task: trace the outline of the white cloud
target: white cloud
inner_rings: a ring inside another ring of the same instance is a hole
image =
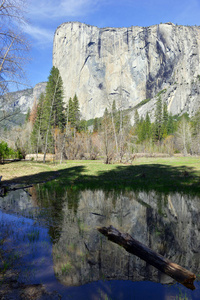
[[[63,12],[63,15],[78,16],[82,15],[87,14],[92,10],[96,9],[97,8],[99,4],[99,0],[75,0],[77,1],[71,0],[62,0],[60,4],[60,7]]]
[[[104,2],[104,0],[100,1],[101,0],[59,0],[55,1],[51,0],[30,0],[30,14],[31,18],[38,19],[42,20],[44,18],[53,19],[63,17],[72,17],[81,16],[85,15],[98,8],[98,6]]]
[[[92,14],[103,6],[108,4],[114,0],[52,0],[29,0],[28,15],[27,16],[31,23],[31,25],[25,26],[24,31],[31,36],[35,41],[41,45],[49,44],[50,42],[52,45],[54,32],[56,30],[57,26],[64,22],[68,21],[70,18],[87,17]]]
[[[23,29],[23,31],[36,41],[36,43],[40,45],[41,46],[46,46],[50,44],[52,44],[53,40],[54,32],[52,31],[41,27],[28,24],[24,24]]]

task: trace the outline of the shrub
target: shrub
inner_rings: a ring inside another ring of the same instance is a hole
[[[6,142],[2,141],[0,144],[0,162],[3,162],[5,158],[9,157],[9,148]]]
[[[11,148],[9,148],[7,143],[3,141],[0,144],[0,163],[3,163],[5,159],[16,159],[14,158],[22,159],[23,157],[23,155],[20,149],[16,150],[16,151]]]

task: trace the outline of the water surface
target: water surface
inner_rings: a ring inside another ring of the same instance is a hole
[[[97,190],[90,190],[78,191],[73,188],[60,188],[56,183],[52,182],[41,185],[37,185],[27,190],[18,190],[10,192],[6,197],[0,199],[0,215],[1,237],[6,236],[5,250],[13,248],[17,259],[16,268],[20,269],[20,280],[29,283],[44,283],[49,291],[57,290],[66,299],[161,299],[200,299],[200,285],[197,278],[195,282],[196,289],[192,292],[172,279],[133,255],[128,254],[124,249],[109,241],[96,230],[97,226],[107,226],[112,225],[122,232],[127,232],[135,238],[172,261],[193,272],[198,276],[200,268],[200,198],[176,193],[163,194],[154,192],[121,192]]]

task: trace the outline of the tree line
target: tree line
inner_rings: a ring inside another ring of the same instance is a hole
[[[52,153],[56,153],[63,151],[65,146],[66,136],[69,130],[73,129],[74,134],[76,134],[76,131],[80,131],[83,124],[80,120],[80,111],[78,99],[75,93],[73,98],[70,98],[68,104],[65,109],[63,99],[64,96],[62,79],[57,68],[53,67],[48,78],[45,94],[43,92],[40,96],[37,106],[34,107],[31,112],[28,119],[30,120],[33,125],[31,136],[31,140],[32,150],[37,153],[41,152],[44,153],[44,157],[43,161],[45,162],[45,157],[47,152]]]
[[[104,157],[107,164],[113,160],[120,161],[126,161],[130,160],[134,157],[134,153],[140,152],[147,153],[164,152],[172,155],[173,153],[194,154],[200,154],[200,109],[197,107],[195,115],[190,119],[187,114],[180,116],[173,116],[167,112],[167,104],[162,102],[162,91],[158,94],[155,112],[154,116],[150,117],[148,113],[144,117],[140,117],[136,108],[134,114],[134,125],[131,125],[129,115],[126,111],[121,110],[117,110],[115,100],[112,104],[112,107],[106,108],[103,117],[87,121],[81,119],[81,114],[77,95],[71,95],[66,108],[63,102],[64,95],[62,79],[57,68],[53,67],[50,73],[45,93],[41,94],[38,102],[27,115],[26,124],[10,130],[0,128],[1,132],[1,140],[9,140],[9,143],[3,142],[0,144],[1,160],[10,157],[25,157],[26,153],[44,153],[44,163],[47,153],[53,153],[61,162],[63,158],[68,159],[79,159],[86,158],[95,159],[98,157]],[[24,3],[23,0],[16,1],[8,0],[0,3],[0,18],[2,22],[0,33],[1,44],[0,49],[1,54],[0,61],[0,81],[1,111],[0,122],[12,118],[19,111],[6,111],[7,103],[13,99],[8,99],[9,91],[14,85],[17,87],[26,83],[24,75],[24,63],[27,62],[27,54],[29,49],[29,45],[20,27],[21,22],[26,22],[25,17]],[[142,100],[143,105],[150,99]],[[10,145],[14,141],[16,147]]]
[[[168,112],[166,103],[162,101],[162,92],[158,93],[154,116],[153,117],[154,121],[152,122],[148,112],[145,117],[140,117],[136,108],[134,114],[134,125],[131,125],[130,118],[130,113],[122,110],[117,110],[115,101],[113,101],[112,106],[109,110],[106,108],[104,114],[101,118],[96,118],[87,122],[81,118],[79,103],[77,95],[69,99],[67,106],[64,109],[63,100],[63,91],[62,80],[57,69],[53,66],[47,85],[46,96],[42,95],[37,108],[37,116],[33,127],[32,138],[32,144],[37,146],[35,150],[44,152],[44,142],[47,142],[49,152],[57,154],[68,159],[78,159],[87,158],[94,159],[98,157],[104,157],[107,164],[113,160],[121,162],[131,160],[136,152],[143,152],[147,153],[158,152],[164,152],[170,154],[181,152],[185,155],[189,153],[192,154],[199,154],[199,148],[198,144],[200,128],[199,113],[198,111],[191,120],[186,113],[180,117],[174,116]],[[56,91],[56,80],[52,81],[53,73],[55,78],[59,78],[59,95]],[[54,104],[54,108],[51,101],[47,100],[50,96],[55,95]],[[49,138],[48,143],[45,137],[48,133],[48,128],[47,124],[50,124]],[[52,117],[50,112],[46,113],[46,104],[49,111],[52,106]],[[44,113],[40,113],[43,109]]]
[[[25,157],[25,153],[35,153],[37,158],[39,153],[43,153],[43,161],[45,162],[47,153],[53,153],[56,160],[71,159],[89,159],[104,158],[106,164],[112,161],[125,162],[129,162],[134,159],[135,153],[166,153],[171,156],[175,153],[190,154],[200,154],[200,108],[192,118],[189,118],[187,114],[180,116],[173,116],[168,112],[166,103],[162,101],[162,93],[158,93],[154,115],[150,117],[148,111],[146,115],[140,117],[136,108],[134,111],[134,124],[132,125],[130,121],[130,112],[123,110],[117,110],[115,100],[110,108],[106,108],[103,117],[87,121],[81,118],[81,113],[78,98],[76,94],[68,100],[66,107],[63,101],[64,97],[63,84],[62,79],[57,68],[53,67],[49,75],[45,93],[40,95],[38,102],[27,115],[27,121],[23,128],[18,130],[18,138],[16,142],[18,149]]]

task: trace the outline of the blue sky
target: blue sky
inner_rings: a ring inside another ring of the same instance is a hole
[[[200,25],[200,0],[112,0],[28,0],[27,12],[26,16],[28,23],[23,29],[30,41],[31,47],[30,55],[31,61],[26,67],[29,84],[33,86],[37,83],[47,80],[52,64],[53,37],[56,29],[61,23],[72,21],[79,21],[90,25],[94,25],[100,27],[118,27],[141,26],[148,26],[161,23],[170,22],[180,25]]]

